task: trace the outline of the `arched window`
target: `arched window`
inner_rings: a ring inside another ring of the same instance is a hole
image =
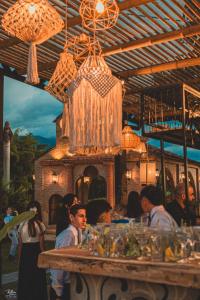
[[[78,197],[81,201],[82,203],[86,204],[87,202],[95,199],[104,198],[106,199],[107,191],[107,187],[106,182],[104,178],[98,174],[98,169],[93,166],[89,166],[85,168],[85,169],[82,176],[77,180],[76,185],[76,193]]]
[[[56,213],[58,208],[62,206],[62,198],[63,200],[62,196],[61,196],[57,194],[54,195],[53,194],[49,200],[49,225],[53,225],[56,224]]]

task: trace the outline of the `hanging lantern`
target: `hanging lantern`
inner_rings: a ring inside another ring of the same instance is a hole
[[[93,154],[112,153],[115,151],[119,150],[121,142],[122,106],[122,82],[112,75],[111,71],[101,56],[88,56],[88,57],[81,66],[77,74],[76,78],[72,83],[68,91],[70,98],[70,151],[79,154]]]
[[[108,29],[112,27],[116,24],[119,13],[119,9],[117,4],[115,0],[82,0],[81,3],[80,7],[79,12],[82,18],[82,20],[83,26],[92,31],[95,31]]]
[[[7,12],[3,15],[2,22],[2,26],[6,32],[16,37],[25,42],[30,42],[29,54],[29,58],[27,72],[27,80],[25,81],[35,84],[39,83],[37,64],[37,56],[36,45],[42,43],[50,38],[54,35],[61,31],[64,25],[63,21],[55,9],[49,4],[47,0],[18,0],[14,5],[9,8]]]
[[[65,103],[67,100],[66,90],[67,88],[75,77],[77,73],[77,69],[73,59],[73,55],[65,51],[60,54],[60,59],[57,64],[56,68],[48,84],[45,88],[51,95],[55,97],[60,101]]]
[[[136,134],[135,134],[130,126],[126,125],[123,129],[122,134],[122,139],[121,148],[124,150],[129,151],[137,149],[138,146],[139,148],[140,142],[140,137]]]

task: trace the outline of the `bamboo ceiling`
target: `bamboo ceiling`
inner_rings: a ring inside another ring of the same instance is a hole
[[[124,103],[124,109],[130,110],[135,100],[133,94],[149,87],[163,86],[176,83],[185,82],[198,89],[200,85],[200,0],[157,0],[153,1],[143,0],[118,0],[120,11],[119,19],[116,26],[107,31],[98,33],[97,36],[101,44],[106,60],[108,64],[116,75],[125,81],[126,91],[126,95]],[[9,37],[0,27],[0,62],[15,69],[15,73],[22,75],[26,74],[28,51],[28,45],[15,38]],[[38,61],[40,77],[42,79],[49,80],[59,58],[59,53],[62,52],[65,39],[65,31],[63,31],[46,42],[38,46]],[[68,0],[68,28],[69,36],[78,35],[82,32],[88,33],[89,32],[81,27],[81,19],[78,12],[80,0]],[[65,0],[48,0],[65,20]],[[16,1],[12,0],[0,0],[0,16]]]

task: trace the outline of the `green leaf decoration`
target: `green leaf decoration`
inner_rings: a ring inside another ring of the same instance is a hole
[[[33,211],[27,211],[22,213],[17,216],[14,217],[9,223],[5,224],[3,228],[0,231],[0,242],[5,238],[9,231],[13,229],[16,226],[25,221],[27,221],[31,219],[35,216],[35,212]]]

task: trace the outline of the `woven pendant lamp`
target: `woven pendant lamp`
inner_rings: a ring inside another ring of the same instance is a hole
[[[36,45],[42,43],[50,38],[54,35],[61,31],[64,25],[63,21],[55,9],[49,4],[47,0],[18,0],[14,5],[9,8],[7,12],[3,15],[2,22],[2,26],[7,33],[18,38],[25,42],[30,42],[29,55],[28,65],[27,72],[27,80],[25,81],[35,84],[39,83],[38,71],[37,66],[37,56]]]
[[[135,134],[130,126],[126,125],[125,125],[124,129],[123,127],[122,136],[121,149],[124,150],[126,150],[128,152],[132,150],[135,151],[133,150],[139,149],[136,147],[139,147],[140,143],[140,137],[136,134]]]
[[[60,59],[57,64],[56,68],[48,84],[45,88],[49,93],[60,101],[64,103],[67,102],[67,97],[66,90],[67,88],[75,77],[77,73],[77,69],[75,64],[73,58],[72,54],[71,54],[66,51],[65,51],[60,54]]]
[[[82,18],[82,20],[83,26],[92,31],[106,30],[112,27],[116,24],[118,17],[119,13],[119,9],[116,1],[114,0],[82,0],[81,3],[80,7],[79,12]]]
[[[105,62],[102,56],[88,56],[81,66],[78,72],[76,78],[69,87],[68,92],[70,99],[69,111],[70,115],[70,151],[83,155],[89,155],[110,153],[114,153],[120,149],[121,140],[122,124],[122,82],[112,75],[111,71]]]

